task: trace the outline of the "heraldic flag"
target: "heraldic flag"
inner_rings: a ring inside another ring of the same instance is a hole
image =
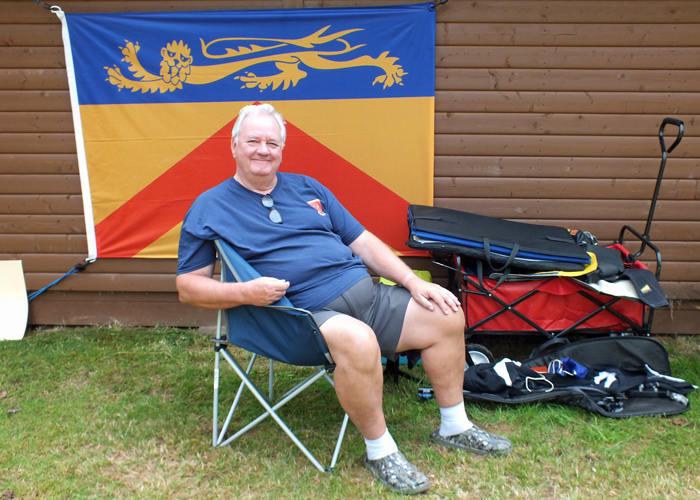
[[[405,245],[408,232],[406,220],[408,204],[432,204],[433,169],[435,21],[433,3],[393,7],[116,14],[69,14],[54,8],[62,23],[77,144],[90,257],[131,257],[176,258],[180,227],[186,212],[196,196],[236,173],[230,145],[231,131],[239,110],[250,103],[268,102],[283,114],[289,133],[280,170],[310,175],[328,187],[357,219],[401,255],[417,255]]]

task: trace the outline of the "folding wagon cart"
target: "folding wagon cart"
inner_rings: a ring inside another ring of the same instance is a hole
[[[598,246],[596,238],[588,233],[554,226],[535,225],[499,219],[448,209],[415,205],[409,206],[409,247],[429,251],[437,263],[448,268],[450,281],[462,305],[466,319],[465,342],[473,335],[534,334],[550,339],[572,334],[603,335],[615,334],[648,336],[651,332],[654,310],[668,304],[658,282],[662,268],[661,254],[650,238],[650,231],[668,154],[678,146],[683,136],[684,124],[679,119],[665,118],[659,130],[662,158],[643,235],[628,224],[622,227],[617,242],[607,247]],[[467,344],[467,363],[493,361],[487,350]],[[678,126],[677,138],[667,151],[663,133],[667,125]],[[639,259],[648,247],[653,251],[656,268],[653,273]],[[629,252],[624,244],[629,236],[641,245],[636,253]]]

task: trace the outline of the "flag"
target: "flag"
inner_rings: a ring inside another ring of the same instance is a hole
[[[418,255],[405,245],[408,233],[406,220],[408,204],[433,204],[433,172],[435,17],[432,3],[392,7],[115,14],[71,14],[55,9],[61,19],[76,137],[88,242],[89,257],[176,258],[180,227],[187,210],[197,195],[236,173],[230,146],[231,131],[240,108],[251,103],[268,102],[283,114],[288,131],[281,171],[308,174],[329,188],[350,212],[367,228],[401,255]]]

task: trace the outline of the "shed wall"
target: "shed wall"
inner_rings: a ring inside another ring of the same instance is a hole
[[[663,256],[662,287],[673,302],[673,310],[656,311],[655,332],[699,333],[700,263],[700,2],[691,0],[451,1],[437,8],[435,151],[435,205],[497,217],[588,230],[606,244],[614,240],[625,223],[643,232],[660,163],[658,128],[667,115],[685,121],[685,137],[668,161],[651,232]],[[87,249],[75,144],[59,20],[32,0],[0,1],[0,259],[22,259],[30,292],[55,280],[86,257]],[[177,303],[174,284],[174,260],[100,259],[78,274],[69,277],[30,303],[31,324],[88,324],[103,323],[197,325],[214,323],[214,314]],[[114,12],[331,7],[412,3],[408,1],[214,0],[95,0],[90,2],[70,0],[58,3],[65,12]],[[442,281],[445,273],[426,260],[410,259],[411,266],[430,269]],[[675,126],[666,129],[667,145],[675,138]]]

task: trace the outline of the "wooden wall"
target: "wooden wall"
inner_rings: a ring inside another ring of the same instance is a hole
[[[660,162],[658,128],[667,115],[685,121],[685,137],[668,161],[651,234],[663,253],[662,284],[674,308],[657,312],[656,332],[700,333],[700,89],[700,2],[695,0],[564,0],[468,1],[452,0],[437,8],[435,178],[435,204],[497,217],[591,230],[604,244],[616,239],[623,223],[643,231]],[[59,20],[32,0],[0,1],[0,259],[22,259],[29,291],[40,289],[84,259],[87,252],[75,145]],[[31,324],[84,324],[109,323],[191,325],[212,324],[212,313],[178,304],[174,289],[174,260],[102,259],[49,290],[30,303]],[[103,0],[83,1],[69,0],[56,3],[66,12],[107,12],[329,7],[413,3],[409,1],[213,0]],[[440,270],[413,258],[411,265],[431,268],[440,279]],[[669,146],[677,129],[670,125],[665,132]]]

